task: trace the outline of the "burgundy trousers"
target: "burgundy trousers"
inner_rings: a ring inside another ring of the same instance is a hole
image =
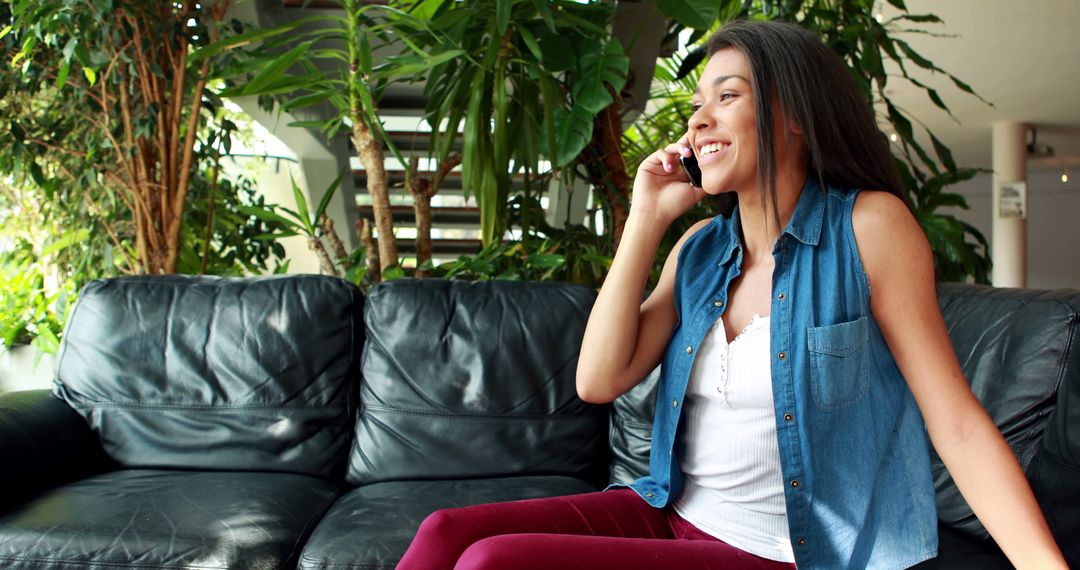
[[[471,506],[437,511],[425,519],[397,568],[401,570],[534,570],[591,569],[648,570],[677,568],[681,570],[732,569],[793,570],[796,565],[773,561],[744,552],[700,531],[677,515],[672,508],[657,509],[650,506],[628,488],[609,491],[567,496]]]

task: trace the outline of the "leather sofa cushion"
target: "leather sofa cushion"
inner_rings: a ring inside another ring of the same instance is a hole
[[[95,281],[84,288],[68,325],[58,357],[55,393],[78,411],[100,437],[106,453],[126,467],[284,471],[341,479],[348,448],[358,359],[361,294],[351,283],[335,278],[311,275],[244,279],[174,276],[142,277]]]
[[[632,389],[615,400],[612,404],[609,437],[609,443],[612,455],[610,483],[629,483],[648,474],[653,420],[655,412],[656,398],[661,366],[657,366],[644,380]]]
[[[304,475],[231,472],[192,472],[149,470],[123,470],[96,476],[49,491],[15,510],[0,516],[0,567],[9,569],[118,568],[287,568],[295,565],[305,539],[339,493],[337,484]]]
[[[47,390],[32,390],[0,394],[0,457],[7,468],[0,468],[0,512],[28,499],[40,491],[115,468],[101,448],[97,437],[89,428],[81,416]]]
[[[607,407],[586,404],[577,397],[575,385],[577,358],[584,327],[595,293],[589,288],[570,284],[491,281],[474,283],[426,279],[388,281],[369,290],[364,311],[366,340],[362,362],[361,406],[346,480],[354,486],[394,480],[437,479],[542,474],[579,475],[601,483],[607,476]]]
[[[566,495],[595,491],[596,487],[576,478],[561,476],[526,476],[505,478],[437,481],[405,481],[378,483],[358,488],[344,495],[317,526],[302,553],[299,566],[303,570],[343,570],[347,569],[392,570],[406,550],[423,519],[435,510],[476,504]]]
[[[1038,453],[1028,467],[1028,476],[1032,483],[1033,490],[1070,567],[1080,569],[1080,484],[1080,424],[1080,345],[1080,292],[1075,292],[1071,299],[1061,301],[1069,303],[1073,308],[1073,322],[1068,339],[1061,339],[1070,349],[1063,356],[1064,368],[1068,370],[1061,382],[1054,413],[1049,419]]]
[[[1080,323],[1080,291],[1048,291],[994,288],[973,285],[948,284],[941,287],[939,296],[943,312],[957,356],[974,393],[993,419],[1031,479],[1033,474],[1029,468],[1040,447],[1050,417],[1062,418],[1055,411],[1058,391],[1063,382],[1075,383],[1080,375],[1080,347],[1076,346]],[[944,524],[975,537],[988,538],[988,534],[975,517],[939,458],[935,454],[933,464],[939,519]]]

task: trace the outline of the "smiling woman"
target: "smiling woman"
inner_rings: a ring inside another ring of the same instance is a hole
[[[694,108],[685,136],[644,159],[635,178],[631,209],[619,249],[591,313],[578,360],[577,389],[582,400],[604,404],[628,391],[662,362],[648,475],[623,488],[600,493],[438,511],[424,522],[399,568],[748,568],[904,568],[937,555],[937,520],[926,433],[977,514],[1017,567],[1065,568],[1016,459],[965,383],[938,308],[929,246],[904,200],[889,148],[859,90],[836,56],[813,33],[785,23],[741,21],[726,25],[710,39],[708,60],[693,98]],[[657,286],[642,303],[652,258],[668,225],[710,194],[734,201],[731,214],[698,221],[670,251]],[[692,186],[676,162],[693,154],[701,165],[701,188]]]

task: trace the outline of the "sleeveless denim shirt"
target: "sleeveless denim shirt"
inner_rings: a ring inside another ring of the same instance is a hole
[[[824,189],[811,177],[804,187],[789,225],[774,247],[770,333],[772,386],[777,434],[790,536],[799,569],[904,568],[937,555],[937,520],[926,433],[922,417],[870,311],[870,285],[858,255],[851,219],[857,190]],[[650,475],[629,485],[654,507],[665,507],[681,490],[676,431],[694,358],[712,323],[724,313],[731,281],[739,275],[743,258],[738,209],[729,219],[718,216],[683,243],[675,279],[675,302],[679,319],[663,359],[650,456]],[[696,434],[723,444],[725,434]]]

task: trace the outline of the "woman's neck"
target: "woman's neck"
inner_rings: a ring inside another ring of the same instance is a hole
[[[744,257],[756,261],[771,257],[774,244],[791,219],[802,191],[807,174],[806,167],[801,168],[778,168],[776,184],[777,209],[779,213],[779,225],[774,215],[773,204],[768,188],[755,187],[753,191],[738,193],[741,226],[744,249]]]

